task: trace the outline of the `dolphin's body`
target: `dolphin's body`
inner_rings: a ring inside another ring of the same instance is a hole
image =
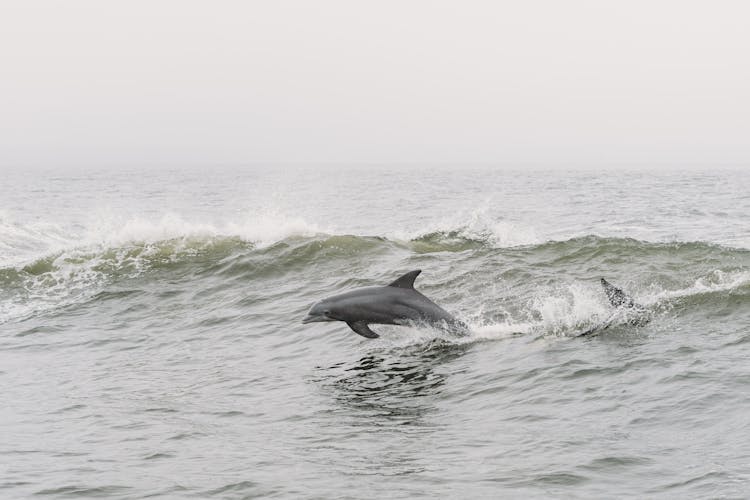
[[[431,326],[445,329],[453,333],[464,334],[468,333],[468,327],[414,288],[414,281],[422,270],[415,270],[405,274],[387,286],[379,286],[362,288],[324,299],[313,305],[303,323],[338,321],[346,322],[353,331],[366,338],[378,338],[378,334],[370,329],[370,324],[400,325],[425,323]]]

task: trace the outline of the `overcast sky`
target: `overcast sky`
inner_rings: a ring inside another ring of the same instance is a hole
[[[0,165],[198,165],[279,162],[417,162],[577,164],[750,164],[750,3],[742,1],[629,0],[625,1],[420,1],[412,0],[192,1],[188,0],[64,1],[5,0],[0,3]]]

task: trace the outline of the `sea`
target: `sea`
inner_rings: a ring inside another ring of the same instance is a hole
[[[345,499],[484,498],[750,498],[750,172],[739,168],[498,166],[430,164],[395,165],[323,164],[184,167],[5,169],[0,180],[0,498],[216,498]],[[362,286],[383,285],[414,269],[422,269],[415,288],[470,326],[470,335],[458,336],[425,326],[373,325],[379,339],[363,339],[341,322],[301,324],[309,307],[320,299]],[[626,292],[648,313],[648,323],[618,319],[599,282],[602,277]]]

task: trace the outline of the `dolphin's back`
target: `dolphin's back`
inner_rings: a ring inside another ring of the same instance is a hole
[[[417,319],[422,319],[433,322],[446,321],[444,322],[452,323],[457,321],[452,315],[434,302],[416,290],[412,289],[405,301],[407,306],[414,307],[418,312],[421,317]]]
[[[389,285],[385,286],[366,287],[343,294],[341,297],[351,301],[350,310],[358,310],[366,322],[376,324],[389,324],[422,323],[435,327],[447,329],[453,333],[465,334],[469,331],[468,326],[463,323],[413,287],[413,282],[420,271],[414,271],[403,276]]]
[[[398,324],[404,321],[423,322],[430,324],[436,324],[443,322],[450,324],[458,322],[453,316],[421,293],[414,289],[399,288],[388,286],[370,287],[355,290],[338,296],[340,304],[345,304],[352,314],[358,313],[372,323],[387,324]]]
[[[413,288],[409,290],[401,289],[397,291],[392,289],[389,293],[397,293],[397,300],[399,308],[406,320],[418,323],[425,323],[431,326],[445,328],[454,333],[468,333],[468,326],[463,323],[427,297]]]

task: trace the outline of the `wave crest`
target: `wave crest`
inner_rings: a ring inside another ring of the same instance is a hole
[[[538,241],[535,234],[506,222],[492,220],[481,210],[457,226],[448,224],[409,235],[374,235],[339,234],[301,219],[272,213],[258,214],[227,224],[194,223],[171,213],[155,220],[104,218],[86,228],[69,230],[50,224],[17,225],[0,214],[0,314],[0,322],[88,299],[112,283],[135,278],[148,280],[167,270],[171,276],[183,274],[264,279],[281,273],[296,272],[323,265],[334,269],[349,268],[390,253],[404,258],[416,254],[460,252],[452,261],[468,269],[484,269],[512,281],[521,269],[525,278],[553,284],[557,279],[546,279],[545,272],[572,272],[582,277],[604,269],[618,270],[630,262],[640,262],[654,270],[706,263],[715,269],[689,285],[671,281],[666,273],[654,279],[665,286],[631,291],[649,304],[732,290],[744,290],[750,282],[750,272],[746,272],[750,251],[697,242],[651,243],[632,239],[584,236],[561,241]],[[605,305],[598,291],[580,286],[573,286],[538,294],[525,308],[525,316],[500,327],[480,325],[488,336],[520,328],[525,331],[540,325],[547,332],[566,332],[598,321],[606,316]]]

